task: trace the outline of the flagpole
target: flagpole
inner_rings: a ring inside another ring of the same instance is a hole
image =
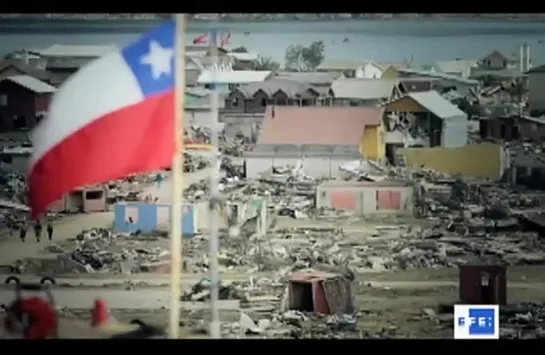
[[[218,108],[219,104],[218,89],[216,86],[218,60],[217,33],[214,29],[211,34],[210,45],[213,66],[212,67],[212,76],[213,90],[211,94],[211,143],[212,149],[211,166],[212,168],[209,179],[210,185],[210,213],[209,220],[210,224],[209,231],[209,260],[210,264],[209,268],[211,284],[210,295],[210,308],[211,312],[210,333],[210,337],[217,339],[221,337],[218,303],[219,299],[219,267],[218,260],[219,238],[219,211],[220,199],[218,186],[219,182],[220,169],[218,156],[219,152],[218,146],[219,142],[217,129],[218,123]]]
[[[182,246],[182,230],[183,176],[183,148],[184,116],[185,90],[185,14],[175,14],[176,29],[175,34],[175,59],[174,63],[175,79],[174,120],[174,133],[175,150],[172,163],[172,192],[173,194],[171,210],[171,278],[170,301],[169,338],[178,338],[179,332],[181,294]]]

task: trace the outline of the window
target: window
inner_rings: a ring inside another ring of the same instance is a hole
[[[97,200],[102,198],[103,196],[103,192],[101,191],[87,191],[85,195],[85,198],[89,200]]]
[[[21,129],[23,129],[27,127],[26,124],[26,120],[25,116],[21,115],[18,115],[14,117],[14,128]]]
[[[266,98],[262,98],[261,101],[261,105],[262,107],[266,107],[267,103],[267,99]]]
[[[231,107],[239,107],[239,99],[237,98],[233,98],[231,101]]]
[[[8,97],[7,99],[7,94],[0,94],[0,106],[3,106],[4,107],[8,105],[7,103]]]

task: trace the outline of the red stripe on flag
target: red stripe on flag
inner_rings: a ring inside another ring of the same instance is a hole
[[[123,177],[135,173],[154,170],[171,165],[174,150],[174,92],[172,90],[160,95],[150,97],[140,103],[113,112],[101,117],[67,137],[44,155],[33,167],[28,177],[30,188],[29,198],[33,213],[33,217],[37,217],[47,210],[48,206],[76,187],[98,183]]]

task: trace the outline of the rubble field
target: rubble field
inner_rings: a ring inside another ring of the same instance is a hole
[[[220,311],[223,336],[231,338],[374,338],[451,338],[453,333],[453,304],[457,298],[457,286],[402,288],[377,286],[357,280],[354,284],[354,304],[357,311],[354,315],[317,316],[296,311],[263,310],[263,306],[249,307],[243,304],[240,311]],[[533,287],[530,283],[527,287],[510,287],[508,291],[509,302],[512,306],[502,307],[502,315],[501,336],[509,338],[538,338],[545,337],[543,327],[543,306],[542,301],[545,296],[545,289]],[[182,311],[181,332],[185,337],[203,337],[207,334],[209,315],[209,310],[187,311]],[[168,311],[142,310],[137,311],[119,310],[111,310],[111,314],[119,321],[128,322],[137,318],[154,325],[167,326]],[[73,318],[87,321],[90,317],[89,310],[64,309],[59,312],[64,317]],[[401,277],[406,272],[400,272]]]

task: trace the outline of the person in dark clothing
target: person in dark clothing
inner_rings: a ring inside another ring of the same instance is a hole
[[[20,226],[19,232],[19,236],[22,242],[24,243],[25,241],[27,230],[25,225],[24,224]]]
[[[53,227],[51,222],[49,222],[47,226],[47,232],[49,241],[53,240],[52,239],[53,231]]]
[[[37,242],[40,242],[42,230],[42,226],[40,221],[37,221],[34,228],[35,230],[35,234]]]

